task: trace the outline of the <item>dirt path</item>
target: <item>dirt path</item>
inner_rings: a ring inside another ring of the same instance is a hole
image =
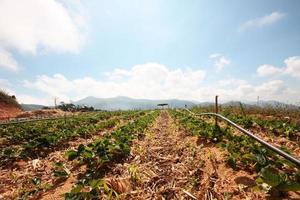
[[[153,127],[146,132],[146,137],[142,140],[134,140],[131,156],[125,164],[120,164],[104,178],[112,188],[118,192],[121,199],[211,199],[215,198],[220,199],[264,199],[264,194],[260,193],[254,193],[250,188],[255,184],[253,175],[243,171],[236,172],[226,166],[224,159],[224,152],[218,148],[200,141],[198,137],[192,136],[172,119],[167,111],[162,111]]]

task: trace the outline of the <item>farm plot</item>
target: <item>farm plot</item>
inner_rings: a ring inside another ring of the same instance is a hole
[[[145,137],[141,139],[135,139],[133,143],[131,155],[124,163],[118,165],[104,176],[103,180],[105,180],[118,198],[123,199],[201,199],[207,194],[203,184],[209,183],[207,177],[205,170],[213,171],[211,163],[210,156],[215,153],[213,149],[203,150],[203,145],[197,145],[198,137],[193,135],[189,132],[182,128],[180,124],[177,124],[167,111],[162,111],[152,127],[145,132]],[[207,165],[206,169],[203,167]]]
[[[146,112],[136,111],[131,111],[119,112],[106,112],[85,114],[79,117],[70,119],[66,121],[44,121],[25,124],[21,126],[21,131],[23,131],[24,137],[28,137],[27,132],[31,137],[26,144],[26,142],[22,143],[21,138],[17,145],[13,146],[16,149],[22,149],[18,152],[28,151],[23,146],[42,137],[53,136],[57,138],[58,142],[56,143],[52,143],[48,146],[42,144],[38,146],[40,148],[32,149],[31,150],[35,156],[29,156],[25,157],[21,154],[16,154],[16,156],[11,158],[5,157],[12,164],[8,165],[2,166],[0,177],[1,177],[0,186],[1,184],[1,189],[0,193],[1,197],[10,198],[32,196],[39,191],[48,189],[52,187],[56,184],[56,176],[60,176],[60,172],[56,173],[55,171],[60,165],[60,161],[66,160],[65,155],[65,151],[71,148],[77,147],[79,144],[88,142],[94,139],[101,137],[105,134],[111,132],[118,127],[146,114]],[[16,133],[19,137],[23,136],[16,131],[20,130],[20,125],[8,126],[11,134]],[[32,128],[36,128],[35,130],[36,136],[30,135]],[[38,130],[42,130],[40,134],[38,134]],[[43,149],[45,153],[41,155]],[[3,126],[1,130],[6,129]],[[71,133],[65,135],[62,133]],[[2,154],[3,157],[8,155]],[[1,152],[5,152],[3,148]]]
[[[58,188],[52,193],[48,193],[43,199],[57,199],[63,195],[67,199],[90,199],[100,197],[106,194],[112,196],[114,192],[101,178],[104,174],[112,168],[116,163],[121,162],[130,154],[130,149],[133,138],[142,138],[144,131],[156,117],[159,111],[153,111],[143,116],[138,118],[122,126],[118,129],[107,135],[86,145],[80,144],[76,150],[72,150],[67,152],[68,161],[73,161],[74,166],[81,167],[76,173],[77,179],[72,189],[70,184]]]
[[[24,123],[1,126],[0,131],[1,142],[0,147],[1,165],[10,164],[10,161],[21,159],[30,158],[44,157],[50,152],[58,148],[64,148],[68,141],[78,137],[84,137],[86,138],[103,129],[113,127],[121,118],[126,119],[128,114],[120,112],[101,112],[97,113],[93,113],[85,114],[71,118],[48,121],[28,122]],[[138,111],[137,115],[144,114]]]
[[[300,124],[296,122],[291,119],[281,118],[277,118],[269,116],[269,118],[264,117],[255,115],[238,114],[234,114],[230,113],[226,110],[221,113],[221,114],[231,120],[254,133],[261,138],[279,148],[291,154],[293,154],[300,159]],[[198,109],[193,109],[193,112],[198,113],[202,111]],[[221,122],[221,124],[223,127],[227,125]],[[236,132],[236,130],[232,130],[232,132]]]
[[[215,126],[212,120],[195,117],[183,110],[163,110],[161,111],[143,111],[111,113],[94,124],[98,125],[117,119],[112,126],[101,126],[100,130],[88,132],[89,137],[78,136],[66,141],[69,145],[65,148],[50,152],[47,156],[36,159],[29,157],[28,161],[21,160],[16,162],[17,167],[10,169],[1,169],[1,187],[0,195],[5,199],[13,199],[17,197],[25,199],[161,199],[293,199],[299,198],[300,182],[299,168],[254,141],[246,136],[242,135],[223,123],[219,123],[220,126]],[[265,137],[271,138],[276,137],[283,138],[290,142],[291,137],[284,135],[268,135],[269,128],[259,130],[266,130]],[[294,141],[290,151],[294,151],[299,144]]]
[[[198,118],[189,116],[186,112],[172,112],[186,128],[210,143],[215,143],[216,146],[220,147],[226,151],[225,159],[228,166],[240,172],[241,171],[250,172],[251,174],[255,174],[255,183],[253,189],[266,191],[273,195],[272,198],[278,197],[281,198],[288,196],[297,196],[299,199],[299,193],[296,192],[300,190],[299,168],[298,168],[288,161],[282,158],[266,148],[257,143],[248,137],[232,131],[231,127],[225,126],[217,127]]]

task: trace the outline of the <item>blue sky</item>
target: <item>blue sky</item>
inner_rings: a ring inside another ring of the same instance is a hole
[[[217,94],[224,100],[255,100],[258,96],[266,101],[271,99],[294,103],[300,101],[300,19],[300,2],[296,0],[255,1],[220,0],[206,1],[152,0],[147,1],[135,0],[86,1],[56,0],[32,0],[20,3],[16,0],[0,0],[0,87],[10,93],[16,95],[20,102],[33,103],[52,104],[54,96],[63,101],[75,100],[88,96],[109,97],[121,95],[137,98],[163,99],[168,98],[177,98],[204,101],[212,99]]]

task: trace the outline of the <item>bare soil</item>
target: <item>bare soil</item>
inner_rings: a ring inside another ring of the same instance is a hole
[[[168,112],[163,110],[153,125],[145,131],[145,137],[136,138],[133,142],[130,156],[122,163],[112,165],[103,178],[108,184],[113,189],[118,193],[120,199],[202,199],[206,200],[221,199],[275,199],[264,192],[254,190],[255,182],[257,174],[250,170],[246,171],[242,169],[235,171],[227,165],[225,159],[226,155],[226,151],[198,136],[194,136],[175,120],[170,116]],[[14,199],[20,192],[20,188],[26,188],[28,177],[36,176],[41,177],[43,183],[48,183],[53,186],[44,193],[41,192],[36,195],[36,199],[42,199],[51,200],[64,199],[63,194],[70,191],[72,187],[77,180],[77,175],[85,171],[85,166],[78,167],[67,161],[64,155],[65,151],[52,152],[47,158],[38,161],[22,162],[18,163],[19,168],[13,168],[8,171],[1,171],[0,178],[0,199]],[[71,171],[70,177],[62,182],[53,179],[51,162],[63,161]],[[78,144],[86,142],[81,138],[70,143],[72,149],[79,145]],[[90,141],[99,137],[105,133],[100,133],[89,140]],[[104,195],[101,199],[107,199]]]
[[[167,111],[162,111],[153,127],[146,132],[146,137],[142,140],[135,140],[133,144],[131,155],[127,162],[118,165],[109,173],[104,178],[114,190],[118,192],[121,199],[266,199],[266,194],[262,192],[255,192],[251,189],[255,184],[255,174],[251,174],[243,170],[235,171],[226,166],[224,159],[225,153],[221,149],[210,144],[198,137],[192,135],[184,129],[171,118]]]
[[[27,111],[23,112],[17,115],[16,118],[28,118],[45,117],[58,117],[66,115],[70,115],[73,113],[69,112],[65,112],[59,109],[39,109],[41,110]]]
[[[14,118],[19,115],[22,111],[19,107],[16,106],[11,104],[7,104],[3,102],[0,102],[0,121],[3,120],[9,120],[10,118]]]
[[[101,137],[105,134],[109,134],[120,126],[120,124],[114,127],[97,133],[88,138],[77,138],[68,142],[54,151],[48,154],[46,157],[27,161],[22,160],[9,167],[4,168],[0,170],[0,199],[15,199],[21,196],[23,191],[28,191],[32,190],[36,188],[32,183],[32,178],[37,178],[41,180],[41,191],[37,192],[32,199],[41,199],[43,195],[47,199],[63,199],[62,195],[66,192],[70,191],[71,187],[76,181],[76,175],[85,169],[72,165],[74,164],[70,162],[66,158],[65,154],[68,150],[77,148],[79,144],[86,144],[92,142],[92,141]],[[65,163],[66,167],[70,170],[70,176],[65,180],[60,180],[54,177],[53,174],[54,165],[52,165],[56,162],[60,162]],[[121,121],[120,123],[125,123]],[[57,188],[59,189],[57,193]],[[49,191],[45,193],[44,191]]]

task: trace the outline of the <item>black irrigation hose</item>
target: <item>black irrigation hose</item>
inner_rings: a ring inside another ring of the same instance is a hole
[[[198,116],[208,115],[209,116],[216,116],[221,119],[225,121],[240,131],[268,148],[293,163],[297,166],[300,167],[300,160],[294,157],[278,148],[272,145],[260,138],[254,135],[254,134],[238,125],[227,118],[219,114],[215,113],[202,113],[196,114],[187,109],[184,110],[186,110],[193,115]]]

